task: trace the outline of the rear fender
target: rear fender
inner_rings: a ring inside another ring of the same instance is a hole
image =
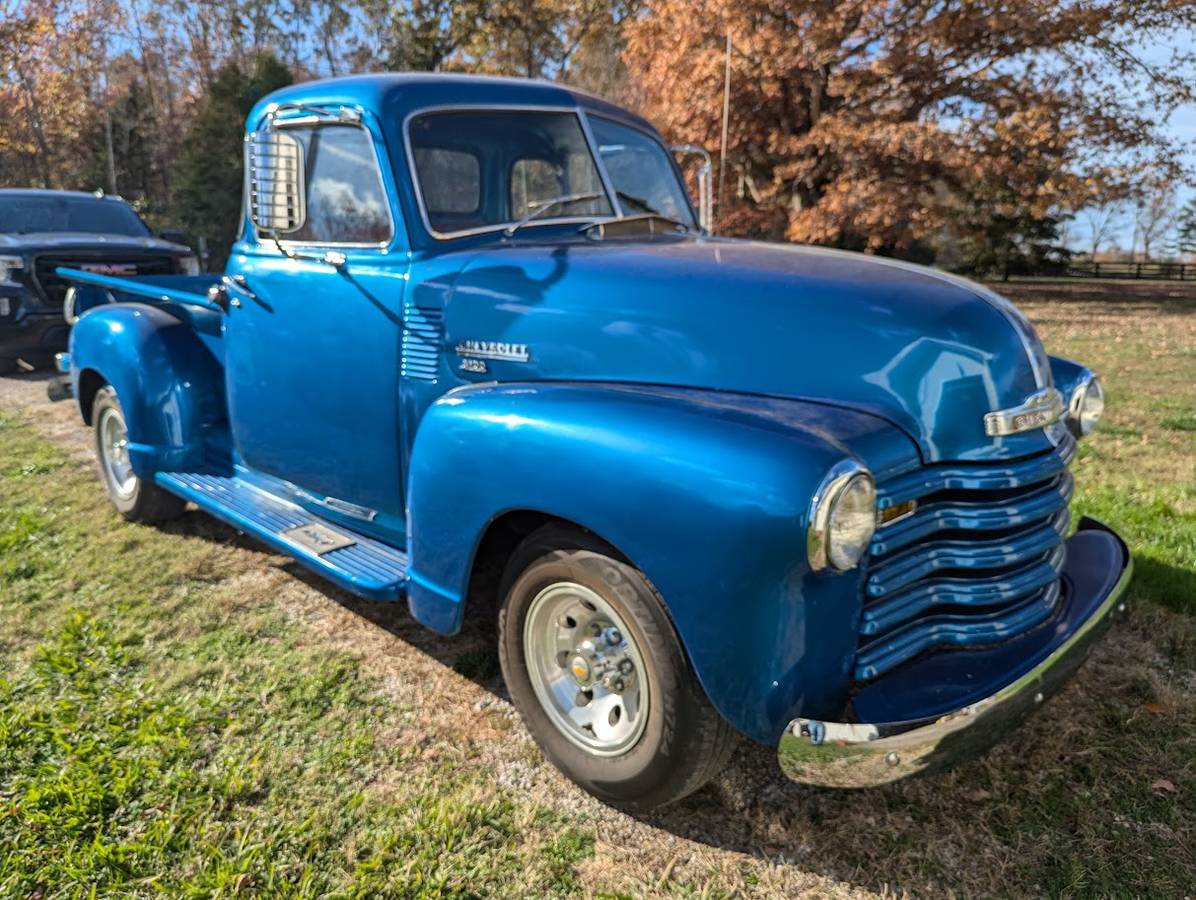
[[[676,389],[570,384],[504,385],[466,387],[446,394],[428,410],[415,441],[410,479],[410,605],[417,620],[444,632],[458,629],[475,550],[490,521],[511,510],[532,510],[578,523],[613,545],[646,574],[663,599],[708,697],[731,724],[758,740],[775,742],[794,709],[833,709],[842,704],[854,653],[859,604],[859,574],[813,575],[807,567],[805,529],[810,498],[831,466],[854,453],[833,433],[850,434],[858,446],[874,445],[882,434],[892,444],[895,429],[875,417],[820,405]],[[915,452],[908,438],[896,438],[905,453]]]
[[[89,421],[93,387],[103,382],[112,386],[122,405],[129,433],[131,464],[138,477],[150,477],[157,471],[197,468],[204,462],[204,438],[210,427],[224,419],[223,368],[188,323],[163,308],[136,303],[113,303],[87,311],[73,327],[70,342],[72,387],[84,420]]]

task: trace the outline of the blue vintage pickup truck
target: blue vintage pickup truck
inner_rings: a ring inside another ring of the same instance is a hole
[[[385,75],[312,82],[269,95],[247,119],[244,220],[225,275],[124,278],[64,269],[62,275],[105,296],[79,317],[64,361],[82,419],[93,427],[104,483],[118,511],[137,522],[170,519],[191,502],[362,597],[407,603],[415,620],[446,635],[497,603],[496,647],[510,695],[546,756],[588,791],[621,808],[647,809],[689,794],[720,770],[740,734],[775,747],[789,776],[820,785],[870,786],[941,766],[987,747],[1065,682],[1117,611],[1132,568],[1126,545],[1104,524],[1070,518],[1071,459],[1104,408],[1101,384],[1086,367],[1047,354],[1027,319],[993,291],[941,272],[859,254],[716,238],[708,232],[709,165],[701,166],[696,211],[674,154],[648,122],[603,100],[560,86],[524,81],[431,75]]]

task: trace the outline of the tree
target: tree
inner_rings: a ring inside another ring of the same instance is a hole
[[[1177,219],[1177,249],[1180,254],[1196,254],[1196,198],[1193,198],[1184,206]]]
[[[639,0],[405,0],[397,4],[384,0],[363,0],[361,8],[364,20],[373,26],[374,44],[359,43],[352,57],[357,65],[368,68],[378,64],[392,70],[438,71],[447,70],[530,77],[551,77],[589,85],[614,88],[620,68],[621,24],[639,8]],[[580,61],[579,72],[572,72],[573,64]],[[595,64],[593,53],[604,57]]]
[[[1107,244],[1117,233],[1121,226],[1124,208],[1121,200],[1104,198],[1091,203],[1084,208],[1081,215],[1087,231],[1089,256],[1094,261],[1101,248]]]
[[[818,4],[741,0],[648,0],[645,13],[629,24],[626,60],[640,105],[672,138],[716,148],[719,143],[726,37],[732,41],[728,160],[733,179],[719,215],[721,228],[758,236],[901,252],[939,234],[970,196],[983,195],[993,181],[1008,180],[1024,208],[1012,218],[1042,222],[1081,205],[1095,183],[1113,182],[1133,162],[1152,158],[1175,174],[1181,170],[1179,148],[1158,129],[1174,105],[1191,99],[1196,53],[1184,44],[1162,64],[1151,63],[1136,50],[1141,41],[1165,45],[1176,31],[1196,25],[1196,2],[1186,0],[1032,0],[1014,5],[996,0],[832,0]]]
[[[1165,176],[1147,179],[1134,195],[1134,210],[1135,232],[1142,248],[1143,261],[1151,261],[1152,248],[1164,238],[1176,220],[1176,192],[1172,183]]]
[[[33,184],[44,187],[62,187],[78,169],[84,156],[84,142],[80,139],[92,112],[87,89],[97,80],[90,49],[92,30],[82,11],[52,0],[0,0],[0,168],[8,184]]]
[[[212,270],[221,271],[241,223],[241,206],[244,175],[242,126],[253,105],[264,95],[293,82],[292,74],[275,56],[263,54],[257,58],[251,75],[244,72],[236,62],[228,62],[218,70],[197,111],[194,122],[183,143],[175,179],[177,187],[173,206],[179,223],[193,235],[205,237],[210,244]]]

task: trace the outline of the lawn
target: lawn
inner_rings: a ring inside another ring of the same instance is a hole
[[[1127,615],[1068,690],[994,753],[953,773],[862,793],[824,792],[784,782],[768,749],[744,745],[721,780],[676,807],[638,820],[613,812],[574,789],[545,763],[513,714],[497,677],[488,621],[472,621],[464,636],[446,640],[415,627],[399,608],[354,601],[196,512],[161,530],[128,525],[111,512],[88,460],[87,433],[30,378],[0,379],[0,785],[0,897],[172,895],[419,896],[864,896],[901,894],[1182,896],[1196,881],[1196,300],[1149,290],[1119,303],[1119,285],[1092,290],[1018,284],[1008,288],[1036,321],[1050,350],[1083,360],[1106,375],[1110,407],[1104,427],[1084,446],[1077,463],[1077,508],[1117,526],[1132,544],[1138,566]]]

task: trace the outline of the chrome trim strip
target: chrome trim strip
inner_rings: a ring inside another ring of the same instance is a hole
[[[1062,394],[1055,387],[1047,387],[1036,392],[1029,397],[1019,406],[987,413],[984,417],[985,434],[991,437],[1006,436],[1045,427],[1059,420],[1064,415],[1065,405]]]
[[[621,201],[601,157],[600,148],[591,128],[588,114],[579,107],[578,114],[582,125],[582,129],[609,201],[618,218],[626,217],[626,212],[623,208]]]

